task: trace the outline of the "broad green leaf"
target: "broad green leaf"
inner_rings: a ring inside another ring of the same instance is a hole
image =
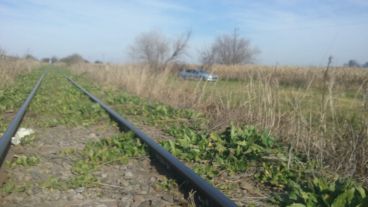
[[[343,207],[348,206],[351,202],[354,196],[355,190],[354,188],[351,188],[338,196],[333,202],[331,206],[332,207]]]
[[[359,193],[362,198],[366,198],[366,193],[364,188],[360,186],[357,186],[356,189]]]

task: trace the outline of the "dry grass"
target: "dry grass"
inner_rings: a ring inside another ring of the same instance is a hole
[[[21,59],[0,59],[0,88],[6,87],[8,85],[12,83],[19,74],[22,74],[30,72],[33,69],[41,65],[39,64],[42,64],[36,61]]]
[[[279,66],[269,67],[257,65],[235,66],[225,66],[217,65],[212,69],[215,73],[220,75],[223,79],[230,80],[248,80],[249,78],[256,79],[261,79],[267,77],[270,79],[277,80],[281,86],[288,86],[305,88],[309,85],[316,86],[322,86],[326,81],[324,76],[326,71],[325,68],[313,67],[289,67],[285,66],[281,67]],[[364,83],[368,82],[368,70],[356,68],[349,68],[339,67],[328,70],[328,75],[334,80],[334,88],[345,90],[350,89],[354,90],[360,87]]]
[[[354,176],[367,183],[368,175],[368,107],[367,101],[368,91],[368,71],[361,69],[339,68],[333,68],[327,71],[323,68],[278,68],[259,66],[214,66],[213,71],[221,76],[222,80],[215,83],[211,83],[200,81],[186,81],[176,78],[169,70],[158,73],[151,73],[147,66],[139,65],[101,65],[84,64],[72,66],[75,72],[85,75],[100,84],[111,87],[119,87],[133,94],[150,99],[156,100],[177,107],[185,107],[197,109],[207,115],[211,121],[210,130],[216,130],[226,126],[231,122],[238,124],[251,124],[263,129],[269,129],[270,133],[291,146],[296,152],[300,152],[308,159],[318,160],[321,166],[335,171],[344,176]]]

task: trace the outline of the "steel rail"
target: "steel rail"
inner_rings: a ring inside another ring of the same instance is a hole
[[[2,166],[3,162],[5,159],[10,147],[11,139],[15,134],[22,121],[25,114],[27,110],[29,105],[36,93],[41,84],[42,81],[47,73],[47,71],[45,70],[34,86],[32,90],[18,111],[10,124],[7,129],[4,133],[0,140],[0,167]]]
[[[69,82],[71,83],[86,95],[92,100],[100,105],[110,116],[114,120],[121,126],[130,130],[142,141],[149,146],[150,149],[155,153],[159,155],[174,169],[185,178],[191,182],[196,188],[206,196],[207,196],[214,206],[233,207],[237,205],[222,193],[222,192],[210,184],[174,156],[142,131],[127,120],[121,116],[111,108],[100,100],[97,97],[90,93],[70,78],[66,77]]]

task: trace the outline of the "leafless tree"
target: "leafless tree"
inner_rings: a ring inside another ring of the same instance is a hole
[[[240,64],[253,63],[255,55],[259,53],[259,50],[251,46],[250,41],[240,36],[237,29],[234,29],[234,32],[231,34],[225,34],[218,37],[216,39],[212,45],[212,47],[202,52],[201,57],[202,63],[206,64],[213,63],[229,65]]]
[[[200,51],[200,62],[202,63],[202,67],[206,69],[212,68],[211,67],[215,62],[215,53],[213,49],[214,48],[206,48]]]
[[[191,36],[191,32],[187,32],[175,40],[171,42],[166,36],[159,32],[155,31],[151,31],[149,32],[143,33],[137,37],[134,43],[130,47],[129,53],[132,58],[145,63],[149,64],[152,69],[160,70],[165,68],[168,64],[176,61],[185,54],[185,51],[188,46],[188,42]]]

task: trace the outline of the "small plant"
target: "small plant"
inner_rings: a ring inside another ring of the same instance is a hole
[[[44,181],[39,185],[44,188],[54,189],[63,190],[67,189],[66,182],[56,177],[50,176],[52,177],[48,177],[47,180]]]
[[[59,150],[59,154],[65,156],[67,156],[72,155],[77,153],[79,151],[75,148],[63,148],[60,152]]]
[[[36,156],[30,155],[32,156],[20,155],[15,155],[13,160],[9,162],[8,161],[8,165],[12,168],[16,167],[17,166],[21,166],[26,167],[33,166],[37,165],[40,161],[40,160],[41,159]]]
[[[16,188],[14,183],[12,182],[8,182],[4,184],[3,185],[1,189],[2,191],[8,194],[11,194]]]
[[[28,183],[24,183],[19,185],[15,184],[16,183],[12,180],[10,180],[0,186],[0,191],[6,193],[6,194],[10,194],[16,192],[22,192],[26,191],[30,184]]]
[[[173,188],[177,188],[178,186],[177,187],[177,182],[175,180],[166,178],[162,178],[164,179],[158,181],[158,186],[165,191],[169,191],[173,189]]]
[[[94,187],[98,185],[97,181],[98,181],[96,177],[91,174],[83,174],[72,177],[71,179],[67,180],[66,184],[67,188],[71,188],[74,189],[80,187]]]
[[[361,186],[349,180],[342,180],[340,179],[330,182],[323,178],[315,178],[311,180],[305,180],[300,182],[301,184],[296,183],[291,180],[289,181],[287,189],[288,189],[288,194],[284,194],[278,198],[281,205],[291,207],[295,206],[306,207],[320,206],[327,207],[362,207],[368,205],[368,199],[367,195],[368,191]]]

